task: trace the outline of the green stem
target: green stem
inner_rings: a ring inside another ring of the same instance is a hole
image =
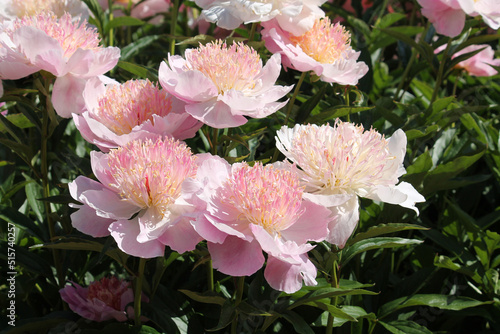
[[[435,84],[435,86],[430,103],[429,108],[436,99],[437,95],[443,79],[444,68],[448,54],[449,48],[450,50],[451,43],[453,39],[449,38],[446,48],[443,53],[438,72]]]
[[[405,82],[406,82],[406,78],[413,64],[416,59],[417,52],[415,52],[412,48],[412,53],[409,61],[405,69],[402,77],[400,82],[399,83],[395,94],[395,98],[399,100],[400,100],[399,95],[399,94],[403,87]]]
[[[344,97],[346,102],[346,106],[350,107],[350,96],[349,98],[350,92],[350,86],[349,86],[345,88],[345,95]],[[351,112],[350,108],[349,111],[347,115],[347,122],[350,122],[350,110]]]
[[[114,30],[112,27],[109,31],[108,46],[113,46],[114,42]],[[112,0],[108,0],[109,15],[108,19],[110,23],[113,19],[113,12],[112,8],[113,2]]]
[[[237,308],[241,301],[243,296],[244,285],[245,281],[245,276],[242,276],[237,278],[237,286],[235,304],[235,308]],[[237,327],[238,321],[238,315],[236,315],[232,322],[231,328],[231,332],[232,334],[236,334]]]
[[[331,286],[337,288],[339,288],[339,283],[337,270],[338,268],[338,262],[334,260],[332,271],[333,269],[332,277]],[[333,330],[334,319],[333,315],[329,312],[327,326],[326,330],[326,334],[332,334]],[[333,297],[335,298],[332,298],[331,303],[334,307],[335,306],[337,305],[337,297]]]
[[[179,7],[179,0],[175,0],[174,3],[171,14],[171,21],[170,32],[172,36],[172,37],[170,45],[170,54],[173,55],[175,54],[175,42],[176,44],[175,35],[175,31],[177,23],[177,19]]]
[[[43,113],[42,124],[41,151],[41,173],[43,197],[46,198],[50,197],[50,187],[48,173],[48,141],[51,134],[49,130],[50,117],[49,115],[54,113],[54,111],[49,92],[51,80],[47,79],[44,82],[43,90],[40,92],[45,95],[46,105],[45,112]],[[59,287],[65,286],[64,277],[62,271],[62,262],[60,259],[60,254],[58,249],[53,249],[52,254],[58,280]],[[44,206],[49,232],[50,240],[53,242],[56,236],[55,227],[55,223],[52,218],[50,202],[44,200]]]
[[[288,123],[293,106],[295,102],[297,96],[300,90],[300,88],[306,76],[307,72],[302,72],[302,73],[296,86],[293,94],[292,97],[289,102],[288,105],[286,117],[284,124],[284,125],[288,125]]]
[[[252,23],[251,29],[249,35],[248,42],[250,42],[254,40],[257,24],[257,23],[253,22],[255,23]]]
[[[213,155],[217,155],[218,137],[218,130],[217,128],[213,128],[212,148],[212,153]]]
[[[208,285],[209,291],[213,292],[214,290],[214,280],[213,271],[212,260],[209,260],[207,264],[207,273]]]
[[[141,323],[141,319],[140,321],[141,313],[141,303],[142,289],[142,285],[146,260],[145,258],[140,258],[138,276],[136,277],[134,303],[134,313],[135,325],[140,327]]]

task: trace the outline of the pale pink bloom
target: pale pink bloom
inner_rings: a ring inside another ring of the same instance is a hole
[[[77,230],[95,237],[100,237],[110,235],[114,238],[121,250],[130,255],[145,258],[163,256],[165,245],[180,253],[192,250],[201,239],[190,224],[195,207],[185,202],[183,198],[182,184],[187,179],[195,176],[197,167],[194,156],[185,144],[169,137],[153,140],[135,140],[117,149],[112,149],[109,153],[91,152],[91,163],[94,174],[99,182],[80,176],[69,184],[70,195],[84,205],[73,206],[80,209],[71,215],[72,224]]]
[[[195,0],[196,4],[203,9],[201,17],[210,22],[215,23],[222,28],[231,30],[235,29],[244,23],[265,22],[275,18],[281,27],[285,30],[296,35],[300,35],[311,28],[316,18],[324,17],[324,13],[319,7],[327,0],[297,0],[275,1],[251,1],[231,0],[227,1],[221,0]]]
[[[156,16],[156,15],[167,12],[171,6],[171,0],[147,0],[143,1],[139,0],[113,0],[113,5],[123,6],[126,10],[130,3],[131,7],[130,16],[140,19],[143,19]],[[104,10],[109,8],[108,4],[108,0],[97,0]],[[117,10],[112,13],[116,16],[123,16],[124,12],[121,10]],[[148,22],[154,24],[159,22],[162,18],[158,17],[159,18],[154,18]]]
[[[355,52],[350,45],[350,35],[340,23],[332,24],[329,18],[327,18],[317,20],[312,28],[304,34],[300,36],[294,36],[284,31],[277,25],[275,21],[270,21],[264,24],[264,30],[261,32],[267,48],[273,53],[282,55],[282,62],[283,66],[303,72],[312,71],[323,81],[328,82],[334,82],[343,85],[356,85],[359,79],[365,75],[368,71],[368,66],[363,62],[356,62],[361,52]]]
[[[263,118],[275,112],[284,106],[286,102],[276,102],[291,90],[292,86],[279,86],[275,84],[281,70],[279,54],[272,56],[264,67],[257,51],[241,43],[235,43],[228,48],[222,40],[202,45],[196,49],[189,49],[185,51],[185,59],[179,56],[168,56],[168,65],[162,61],[159,71],[159,80],[163,88],[176,97],[186,102],[186,111],[195,118],[212,127],[219,128],[237,127],[247,122],[246,116],[254,118]]]
[[[500,59],[498,58],[495,59],[495,53],[491,46],[487,45],[471,45],[452,55],[452,59],[466,53],[472,52],[477,50],[484,49],[478,53],[471,57],[465,60],[458,63],[455,67],[462,68],[466,71],[471,75],[476,76],[492,76],[497,74],[497,70],[489,65],[500,66]]]
[[[480,15],[488,26],[495,30],[500,29],[500,1],[496,0],[457,0],[464,12],[471,16],[475,16]]]
[[[464,11],[460,5],[459,0],[417,0],[422,7],[422,15],[426,17],[431,22],[438,33],[444,35],[451,37],[458,36],[463,30],[465,23],[465,18],[466,16]]]
[[[74,21],[70,14],[65,14],[59,19],[53,13],[47,12],[34,16],[28,16],[4,23],[0,30],[0,78],[13,80],[22,78],[41,70],[49,72],[57,77],[54,83],[52,95],[52,102],[57,113],[63,117],[71,117],[71,113],[81,113],[84,106],[82,94],[86,82],[89,78],[101,75],[113,68],[117,64],[120,54],[120,49],[113,47],[99,47],[100,38],[96,30],[87,26],[85,22],[78,19]]]
[[[262,166],[258,161],[252,168],[246,163],[238,163],[231,166],[223,159],[215,156],[205,155],[200,165],[196,180],[191,179],[186,184],[186,191],[192,195],[185,200],[193,203],[204,202],[206,206],[206,213],[202,215],[193,223],[196,230],[206,239],[214,268],[226,274],[234,276],[246,276],[251,275],[261,268],[265,261],[263,250],[268,256],[264,276],[272,288],[290,293],[300,290],[303,280],[306,285],[315,285],[316,269],[307,256],[307,252],[313,248],[307,241],[322,241],[326,235],[330,212],[325,208],[302,198],[304,188],[299,185],[299,180],[292,168],[281,169],[271,165]]]
[[[0,3],[0,18],[9,19],[11,20],[25,16],[34,16],[47,11],[54,13],[58,17],[62,17],[65,13],[69,13],[74,18],[78,17],[81,19],[87,19],[89,16],[89,9],[82,0],[2,0]]]
[[[83,287],[76,283],[72,282],[72,285],[68,285],[59,290],[62,300],[66,302],[72,311],[87,319],[98,322],[114,319],[121,322],[126,321],[130,318],[133,318],[133,306],[126,306],[134,302],[134,295],[129,282],[120,280],[115,277],[108,278],[104,277],[98,281],[93,282],[86,288]],[[143,294],[142,301],[147,302],[150,300]]]
[[[405,173],[403,161],[406,150],[406,136],[402,130],[396,131],[390,139],[386,139],[375,130],[366,131],[360,126],[345,122],[337,121],[334,126],[326,125],[319,127],[315,125],[297,125],[293,128],[282,127],[277,133],[277,147],[287,158],[298,165],[301,179],[305,188],[304,198],[329,208],[336,218],[329,226],[329,234],[326,240],[343,248],[359,219],[359,211],[358,196],[410,208],[419,213],[414,203],[426,200],[407,182],[398,183],[398,178]]]
[[[147,80],[129,80],[123,84],[111,83],[106,85],[100,80],[96,78],[88,81],[83,94],[85,102],[85,111],[81,114],[72,114],[75,124],[85,140],[95,145],[105,152],[112,148],[116,148],[136,139],[154,138],[168,135],[181,140],[194,137],[197,131],[203,124],[184,111],[184,103],[174,98],[156,85]]]

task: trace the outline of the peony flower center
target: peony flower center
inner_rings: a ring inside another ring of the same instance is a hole
[[[134,127],[140,125],[149,120],[154,124],[154,114],[162,117],[168,115],[172,109],[172,104],[171,99],[167,92],[158,88],[159,87],[148,80],[130,80],[120,85],[111,85],[107,87],[105,95],[98,100],[98,108],[92,112],[92,117],[98,120],[118,135],[127,134],[131,132]]]
[[[351,50],[350,41],[350,34],[343,26],[338,23],[333,25],[328,17],[316,20],[316,21],[312,29],[311,29],[301,36],[296,36],[290,35],[290,40],[295,46],[299,47],[309,56],[321,63],[334,63],[336,60],[345,58],[347,52]]]
[[[187,64],[188,70],[198,70],[211,79],[218,89],[219,94],[223,94],[232,89],[245,92],[254,88],[258,79],[257,77],[262,69],[262,63],[258,54],[255,50],[241,43],[235,43],[228,48],[225,43],[219,40],[199,47],[186,54]]]
[[[12,33],[16,30],[25,26],[30,27],[34,27],[45,32],[49,36],[53,38],[59,42],[64,53],[65,58],[70,58],[77,49],[91,50],[99,48],[100,39],[96,29],[88,27],[85,20],[82,23],[80,19],[74,20],[70,14],[66,13],[58,19],[54,13],[50,12],[44,12],[34,16],[25,16],[20,19],[16,19],[13,25],[13,29],[7,29],[6,31],[12,38]]]
[[[97,299],[116,310],[121,310],[121,297],[126,290],[128,289],[130,284],[128,282],[120,280],[115,277],[109,279],[104,277],[100,280],[94,282],[89,285],[87,299],[92,300]]]
[[[363,126],[356,126],[350,123],[336,122],[335,127],[324,125],[320,127],[306,126],[300,128],[293,138],[291,154],[293,159],[307,175],[308,185],[317,188],[317,192],[332,194],[355,192],[368,186],[383,185],[393,185],[397,180],[396,170],[392,173],[387,173],[386,166],[390,160],[394,160],[395,156],[389,155],[388,141],[375,130],[364,131]]]
[[[297,176],[288,170],[280,170],[271,165],[263,166],[258,162],[252,167],[243,162],[241,165],[233,169],[232,175],[227,184],[226,200],[241,212],[245,219],[254,224],[262,226],[267,231],[272,234],[278,233],[293,224],[302,213],[300,210],[302,198],[303,189],[299,184],[299,180]]]
[[[139,140],[133,141],[122,147],[110,151],[108,155],[108,164],[110,173],[114,180],[109,186],[117,191],[121,197],[125,198],[142,208],[154,207],[163,215],[180,195],[181,185],[187,177],[194,177],[196,173],[195,157],[184,143],[169,137],[164,139],[160,138],[153,140]]]

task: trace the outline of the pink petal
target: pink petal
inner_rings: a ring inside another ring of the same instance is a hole
[[[183,253],[187,251],[191,251],[195,249],[196,245],[203,239],[192,226],[191,223],[192,218],[188,216],[184,216],[176,221],[175,225],[171,226],[165,230],[163,234],[159,237],[159,241],[168,246],[175,251],[179,253]]]
[[[57,78],[53,86],[52,101],[55,110],[61,117],[70,118],[73,113],[79,114],[83,112],[85,104],[82,94],[87,80],[68,74]]]
[[[212,243],[208,242],[208,249],[211,255],[213,267],[223,273],[232,276],[247,276],[251,275],[261,268],[265,260],[259,243],[255,241],[249,242],[233,236],[228,236],[222,244]]]
[[[93,237],[102,237],[110,235],[109,230],[108,231],[109,225],[115,220],[100,217],[96,214],[96,210],[86,205],[81,206],[77,206],[78,210],[71,215],[71,220],[72,226],[81,232],[92,236]]]
[[[160,257],[164,255],[165,246],[159,240],[154,240],[142,243],[136,241],[140,231],[137,218],[129,220],[119,220],[111,224],[109,228],[111,235],[115,240],[122,251],[130,255],[143,258],[149,258]]]
[[[295,223],[285,230],[281,231],[281,235],[287,240],[291,240],[299,244],[305,243],[308,241],[321,241],[325,239],[328,233],[327,225],[332,219],[330,217],[331,211],[324,207],[305,200],[302,205],[301,208],[304,212]]]
[[[233,115],[230,106],[220,101],[210,100],[205,102],[190,104],[186,105],[186,111],[195,118],[212,127],[221,129],[224,128],[237,127],[246,123],[247,119],[240,115]]]
[[[335,219],[329,224],[329,233],[326,240],[332,244],[336,245],[340,248],[344,247],[347,241],[353,232],[359,220],[359,205],[357,196],[353,196],[349,201],[341,205],[330,208]]]
[[[299,257],[302,261],[302,263],[298,265],[294,265],[269,255],[264,273],[266,280],[272,288],[281,291],[288,293],[294,293],[302,288],[302,281],[304,281],[306,285],[316,285],[317,283],[315,279],[317,272],[315,267],[305,254]]]

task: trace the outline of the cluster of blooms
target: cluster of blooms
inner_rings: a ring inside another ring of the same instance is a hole
[[[264,65],[257,51],[241,43],[229,45],[220,40],[187,50],[184,57],[168,54],[168,62],[160,63],[158,75],[160,86],[145,80],[135,80],[119,83],[103,75],[117,64],[120,53],[118,48],[101,46],[96,30],[88,26],[83,16],[56,15],[52,7],[33,13],[23,6],[23,13],[0,23],[0,80],[19,79],[40,71],[50,72],[55,78],[52,94],[54,108],[60,116],[72,118],[84,138],[102,151],[91,152],[91,164],[96,180],[81,176],[69,184],[70,195],[82,204],[72,205],[77,209],[71,216],[73,227],[94,237],[112,236],[122,251],[137,257],[150,258],[163,256],[166,246],[180,253],[192,250],[205,239],[215,268],[228,275],[244,276],[253,274],[266,263],[264,276],[273,288],[290,293],[300,290],[302,284],[315,285],[316,269],[306,254],[314,247],[310,242],[326,241],[343,248],[359,221],[359,196],[398,205],[418,211],[415,204],[425,200],[409,183],[398,181],[404,173],[403,162],[406,150],[406,135],[399,129],[388,139],[374,130],[337,120],[334,125],[297,125],[292,128],[282,127],[276,135],[277,147],[289,160],[266,165],[242,163],[229,164],[223,158],[206,153],[194,155],[182,140],[193,137],[203,124],[219,129],[241,126],[247,122],[247,117],[262,118],[274,113],[287,103],[281,100],[294,87],[275,85],[282,67],[304,72],[312,72],[322,81],[353,86],[368,72],[368,65],[358,61],[360,53],[351,49],[349,32],[338,23],[333,24],[320,8],[322,0],[266,1],[237,1],[196,0],[205,19],[231,30],[243,23],[261,22],[261,34],[267,48],[273,54]],[[105,279],[85,289],[76,284],[62,289],[61,295],[74,311],[92,320],[126,319],[125,305],[130,301],[128,283]],[[472,15],[481,14],[487,23],[494,26],[499,20],[497,12],[482,7],[488,0],[476,1],[470,9],[466,0],[441,0],[442,3],[458,3],[465,12]],[[154,6],[152,0],[140,2],[144,6]],[[145,16],[154,16],[158,11],[151,11]],[[168,11],[164,6],[158,12]]]

